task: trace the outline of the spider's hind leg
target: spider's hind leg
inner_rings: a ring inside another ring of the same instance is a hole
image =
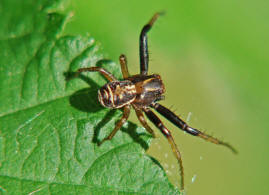
[[[225,142],[223,142],[217,139],[198,130],[187,125],[188,124],[181,119],[175,114],[167,108],[157,103],[155,103],[150,106],[152,107],[158,112],[175,125],[184,131],[192,135],[200,137],[203,139],[212,143],[225,146],[231,150],[232,152],[237,153],[236,149],[229,144]]]
[[[172,136],[170,132],[164,125],[160,119],[148,108],[144,108],[143,110],[146,114],[146,115],[149,119],[157,128],[161,130],[162,134],[166,137],[168,141],[171,146],[173,152],[178,161],[180,167],[181,185],[181,190],[184,190],[184,174],[183,165],[180,152],[179,151],[177,145],[176,145]]]

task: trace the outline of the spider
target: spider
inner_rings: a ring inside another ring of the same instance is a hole
[[[116,125],[113,131],[99,143],[99,145],[112,138],[128,119],[131,107],[133,107],[140,122],[147,131],[155,138],[155,133],[147,123],[143,113],[147,116],[147,117],[161,132],[167,139],[179,164],[181,180],[181,190],[184,190],[184,173],[181,155],[175,142],[170,132],[163,123],[154,113],[151,109],[155,109],[159,113],[179,128],[188,133],[194,136],[197,136],[207,141],[228,147],[230,149],[235,153],[238,153],[230,144],[221,141],[196,129],[191,127],[170,110],[157,102],[164,99],[165,88],[160,75],[156,74],[148,75],[148,67],[149,59],[147,39],[147,34],[150,30],[157,19],[162,13],[156,13],[146,25],[142,29],[139,40],[140,68],[140,74],[131,76],[128,71],[127,64],[127,60],[125,55],[120,55],[119,59],[121,67],[121,70],[124,80],[120,81],[115,78],[110,72],[100,67],[91,67],[78,69],[77,74],[87,71],[92,72],[100,72],[109,82],[103,86],[98,91],[98,100],[103,106],[112,109],[116,109],[123,108],[123,115]]]

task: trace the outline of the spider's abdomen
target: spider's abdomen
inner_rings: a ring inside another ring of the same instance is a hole
[[[122,81],[114,81],[106,84],[98,90],[98,99],[101,104],[105,107],[112,108],[120,108],[134,101],[136,97],[136,90],[135,86],[131,81],[126,80]]]

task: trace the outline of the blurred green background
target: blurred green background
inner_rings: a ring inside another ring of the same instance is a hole
[[[163,104],[172,109],[191,125],[232,144],[239,150],[239,154],[235,155],[225,148],[204,141],[184,133],[165,120],[164,121],[172,132],[182,153],[185,171],[186,187],[187,194],[192,195],[204,194],[211,195],[231,194],[235,195],[248,194],[269,194],[269,172],[268,168],[269,162],[268,146],[269,130],[269,95],[268,90],[269,78],[268,74],[269,50],[269,22],[268,1],[235,1],[231,0],[223,1],[218,0],[190,1],[155,1],[151,0],[145,1],[93,0],[89,1],[83,0],[78,1],[72,0],[68,10],[73,12],[73,16],[66,27],[65,34],[91,34],[101,45],[106,57],[118,63],[118,56],[122,53],[127,54],[130,72],[135,75],[139,70],[138,38],[142,27],[152,16],[156,11],[166,11],[166,15],[160,18],[149,34],[150,58],[150,73],[160,73],[166,86],[166,99]],[[153,140],[148,153],[160,161],[172,183],[179,186],[178,165],[165,138],[158,132],[158,138]],[[130,121],[138,122],[133,112]]]

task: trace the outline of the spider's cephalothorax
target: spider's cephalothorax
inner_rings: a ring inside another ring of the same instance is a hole
[[[141,108],[149,106],[153,103],[161,99],[165,96],[161,95],[165,92],[165,89],[162,81],[160,76],[155,74],[151,75],[136,75],[126,79],[130,80],[135,86],[136,90],[136,97],[133,103],[136,107]]]
[[[181,172],[181,189],[184,190],[184,175],[181,155],[172,137],[171,133],[157,116],[151,109],[152,108],[162,115],[176,126],[188,133],[194,136],[197,136],[215,144],[223,145],[229,148],[236,153],[236,150],[230,145],[189,126],[175,114],[171,111],[157,102],[158,101],[164,99],[163,93],[166,91],[160,76],[155,74],[151,75],[148,75],[148,57],[147,34],[158,17],[159,17],[160,13],[156,13],[148,23],[143,28],[140,35],[140,74],[130,76],[127,67],[127,61],[125,55],[121,55],[120,58],[121,69],[124,80],[118,81],[111,73],[104,69],[99,67],[79,68],[78,73],[86,71],[92,72],[97,71],[107,78],[110,82],[99,89],[98,94],[99,102],[105,107],[114,109],[117,108],[123,108],[124,112],[122,117],[110,134],[99,143],[100,146],[105,141],[111,139],[127,120],[129,116],[131,106],[133,107],[140,122],[151,135],[155,137],[154,132],[147,123],[144,117],[143,113],[145,113],[149,120],[158,128],[167,139],[172,148],[174,154],[178,161]]]

